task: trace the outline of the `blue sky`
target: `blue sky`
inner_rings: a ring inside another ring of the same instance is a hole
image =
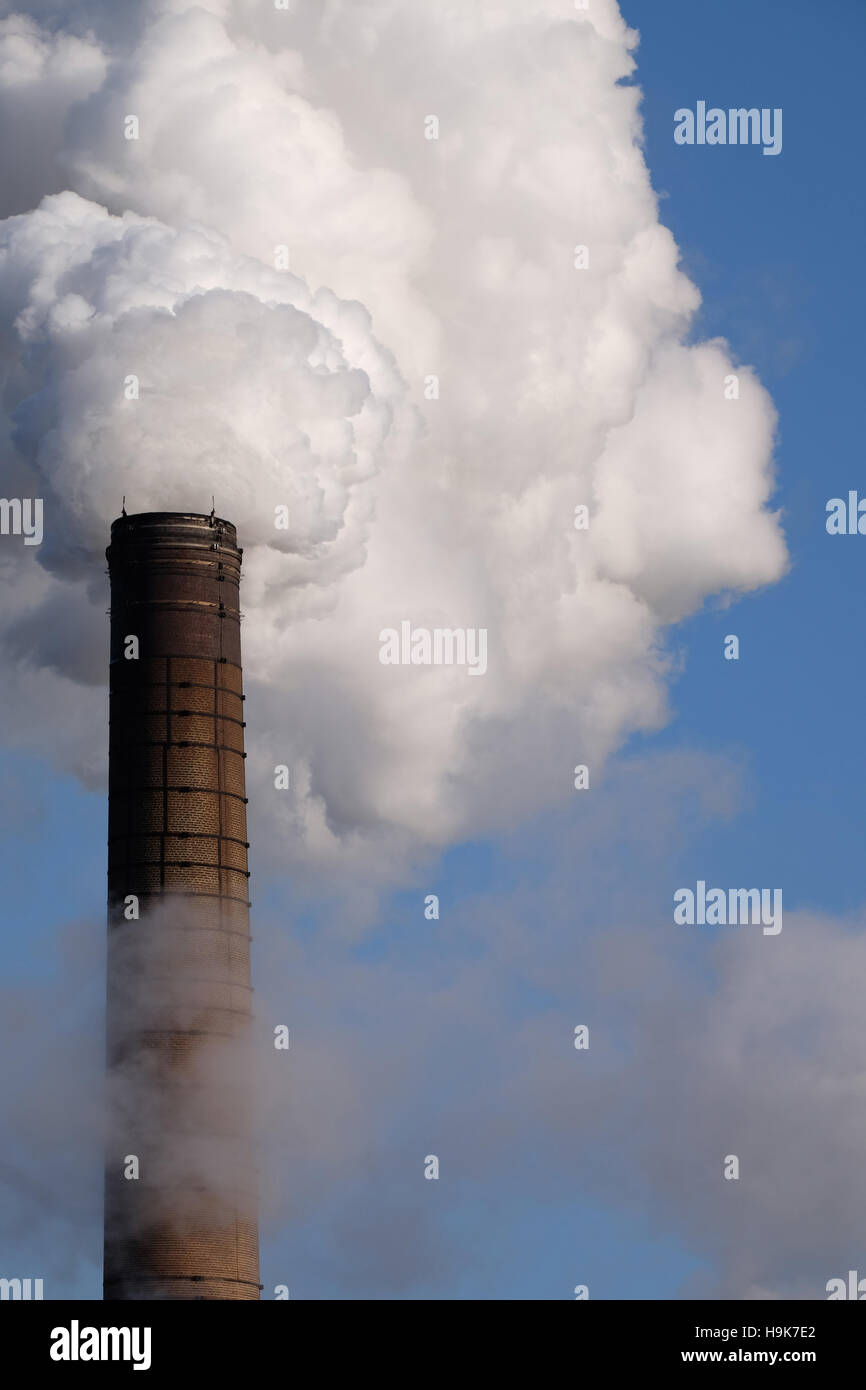
[[[457,961],[485,960],[484,935],[461,934],[460,923],[484,923],[538,875],[558,879],[554,911],[565,916],[570,893],[578,916],[585,872],[598,876],[586,892],[597,899],[606,874],[623,892],[605,891],[604,903],[626,923],[647,890],[660,895],[646,915],[657,922],[667,889],[703,877],[721,884],[781,884],[787,909],[845,915],[860,908],[866,723],[863,719],[863,537],[828,537],[824,525],[826,499],[866,487],[862,440],[866,282],[862,273],[864,202],[860,157],[866,12],[855,0],[705,6],[686,0],[641,4],[623,0],[623,16],[642,33],[634,79],[643,91],[646,155],[662,215],[703,298],[694,338],[726,337],[737,360],[754,367],[779,411],[777,506],[782,510],[792,565],[783,581],[728,608],[715,603],[668,634],[684,666],[671,691],[672,721],[659,733],[633,738],[598,792],[613,821],[627,802],[630,770],[676,767],[694,756],[700,777],[717,778],[724,798],[725,769],[736,768],[740,787],[729,805],[692,813],[693,781],[659,772],[659,790],[674,826],[667,859],[640,855],[641,827],[626,826],[590,860],[554,870],[545,849],[569,823],[538,822],[516,842],[458,846],[387,903],[375,931],[361,948],[314,944],[319,920],[314,904],[302,947],[320,972],[338,949],[341,968],[352,963],[447,985]],[[263,1283],[289,1283],[293,1297],[564,1298],[583,1279],[597,1298],[676,1298],[691,1277],[713,1279],[712,1243],[656,1205],[636,1169],[632,1192],[576,1176],[571,1184],[535,1160],[528,1118],[525,1149],[505,1150],[481,1180],[474,1168],[449,1185],[422,1185],[448,1250],[400,1293],[400,1277],[342,1259],[335,1233],[350,1211],[387,1204],[400,1182],[374,1155],[352,1175],[334,1165],[335,1188],[263,1237]],[[33,808],[23,824],[6,822],[0,854],[7,911],[2,970],[9,986],[57,979],[56,932],[70,918],[101,920],[104,900],[105,812],[103,797],[57,775],[42,761],[6,753],[0,768]],[[751,147],[688,148],[673,143],[674,110],[702,100],[711,105],[783,108],[784,152],[774,159]],[[435,1046],[415,1104],[472,1115],[473,1062],[461,1077],[460,1031]],[[519,1039],[560,1008],[555,989],[518,971],[498,1006]],[[357,1029],[374,1017],[379,1031],[371,1058],[399,1052],[405,1022],[398,999],[360,1003]],[[99,1298],[99,1230],[93,1225],[68,1273],[63,1293]],[[425,1119],[397,1100],[384,1104],[390,1153],[424,1133]],[[352,1039],[337,996],[310,1001],[291,995],[293,1020],[319,1009],[318,1025]],[[441,894],[444,920],[435,938],[406,932],[425,892]],[[3,1259],[24,1276],[35,1259],[26,1228]],[[263,953],[279,912],[269,884],[261,881]],[[726,633],[740,636],[739,662],[721,658]],[[584,951],[606,935],[602,922],[585,925]],[[43,844],[53,848],[52,877],[44,875]],[[491,974],[489,990],[505,988],[504,975]],[[573,1008],[593,1009],[590,991]]]
[[[741,361],[754,365],[780,412],[777,491],[793,564],[787,579],[728,610],[704,613],[678,630],[688,661],[673,695],[676,718],[654,746],[685,744],[742,749],[752,771],[753,799],[727,831],[714,830],[706,852],[721,878],[761,870],[785,885],[786,901],[846,912],[863,901],[860,877],[854,870],[862,840],[860,774],[866,752],[866,729],[860,716],[863,653],[855,622],[864,591],[859,539],[827,536],[824,525],[826,501],[864,486],[860,432],[866,287],[859,272],[864,224],[864,190],[856,169],[866,14],[856,3],[761,5],[694,6],[674,0],[661,6],[624,5],[624,15],[642,33],[637,79],[643,88],[647,157],[656,190],[666,195],[661,212],[682,250],[682,263],[704,295],[695,330],[700,337],[725,336]],[[706,103],[784,108],[784,149],[779,157],[764,157],[749,147],[703,149],[673,145],[672,108]],[[732,631],[742,639],[739,663],[720,661],[723,637]]]

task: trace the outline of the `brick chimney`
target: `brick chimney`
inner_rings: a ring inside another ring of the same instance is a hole
[[[107,556],[111,585],[107,1022],[108,1126],[106,1150],[104,1299],[109,1300],[259,1299],[257,1199],[248,1062],[251,1009],[244,733],[239,598],[241,555],[234,526],[211,513],[126,513],[113,523]]]

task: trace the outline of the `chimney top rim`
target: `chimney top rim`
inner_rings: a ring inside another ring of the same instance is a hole
[[[234,528],[234,523],[213,513],[201,513],[185,511],[149,511],[138,513],[126,513],[114,519],[111,524],[112,531],[116,527],[127,527],[136,522],[159,523],[202,523],[208,527],[219,525]]]
[[[213,531],[215,527],[223,527],[230,531],[236,530],[234,521],[229,521],[227,517],[218,517],[214,512],[126,512],[124,516],[116,517],[111,525],[111,535],[116,531],[135,531],[136,525],[152,525],[170,530],[176,526],[179,530],[190,525],[204,531]]]

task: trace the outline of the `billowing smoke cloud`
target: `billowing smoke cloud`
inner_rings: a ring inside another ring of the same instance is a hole
[[[71,107],[100,89],[107,74],[107,57],[102,47],[92,39],[72,33],[44,28],[29,14],[16,13],[0,19],[0,121],[5,132],[17,131],[17,138],[6,138],[0,151],[0,215],[33,208],[45,194],[65,187],[59,164],[65,122]],[[23,158],[21,132],[26,130],[26,154]]]
[[[736,369],[723,342],[685,346],[699,294],[681,273],[642,159],[637,89],[619,83],[632,72],[634,40],[612,0],[572,16],[551,0],[520,6],[298,0],[287,10],[229,0],[159,0],[110,19],[100,4],[27,6],[0,26],[0,99],[21,130],[35,106],[28,178],[8,185],[0,240],[6,435],[48,508],[41,563],[16,576],[2,640],[19,664],[18,696],[49,679],[101,682],[105,592],[92,578],[122,494],[130,510],[216,507],[236,522],[246,551],[245,664],[251,687],[251,791],[268,802],[254,829],[262,858],[318,870],[324,860],[388,879],[412,851],[503,825],[569,794],[574,763],[596,766],[631,731],[665,719],[664,628],[721,591],[744,592],[778,578],[786,562],[777,517],[769,511],[774,408],[750,370],[739,367],[739,399],[726,399],[725,378]],[[489,671],[477,680],[459,668],[380,665],[378,632],[406,620],[417,626],[488,630]],[[73,695],[57,756],[91,778],[100,729]],[[290,765],[291,791],[273,793],[274,764]],[[276,506],[289,507],[289,530],[274,527]],[[575,529],[578,506],[589,508],[589,530]],[[38,736],[22,714],[21,738]],[[49,198],[34,209],[40,179]]]
[[[253,547],[272,547],[287,559],[271,566],[258,555],[252,582],[283,589],[305,585],[320,589],[358,560],[364,527],[349,507],[352,490],[373,475],[399,403],[402,383],[391,362],[371,338],[364,309],[320,291],[315,305],[302,283],[250,261],[234,262],[224,239],[193,228],[180,232],[132,214],[119,218],[71,193],[49,197],[36,213],[9,219],[3,226],[5,312],[14,325],[21,353],[9,412],[15,444],[46,489],[46,504],[64,523],[48,528],[40,559],[63,577],[86,577],[104,534],[104,512],[116,508],[118,488],[168,509],[182,509],[192,490],[211,486]],[[279,506],[287,509],[291,530],[275,528]]]

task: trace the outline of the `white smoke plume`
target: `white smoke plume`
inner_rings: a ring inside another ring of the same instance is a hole
[[[236,523],[245,552],[245,668],[250,697],[250,787],[258,861],[398,878],[407,855],[501,827],[570,795],[575,763],[595,768],[629,733],[664,721],[669,670],[664,630],[716,594],[743,593],[779,578],[787,557],[772,499],[774,410],[765,390],[722,342],[689,344],[699,293],[681,272],[642,156],[638,90],[628,84],[636,40],[611,0],[580,13],[556,0],[428,4],[389,0],[296,0],[286,11],[245,0],[162,0],[117,8],[94,3],[23,5],[0,21],[0,104],[33,151],[5,187],[0,249],[4,421],[15,469],[46,502],[46,536],[38,561],[17,557],[0,639],[14,662],[20,740],[44,743],[45,682],[62,681],[69,717],[48,751],[86,777],[99,777],[100,712],[80,684],[104,680],[105,591],[94,578],[122,494],[130,511],[216,508]],[[489,671],[471,680],[464,669],[381,666],[378,633],[407,619],[417,626],[488,629]],[[273,792],[274,764],[291,767],[291,792]],[[274,506],[289,506],[290,530],[274,529]],[[740,399],[725,399],[725,377],[737,371]],[[573,525],[579,505],[589,507],[589,530]],[[138,400],[124,393],[129,376],[140,380]]]

